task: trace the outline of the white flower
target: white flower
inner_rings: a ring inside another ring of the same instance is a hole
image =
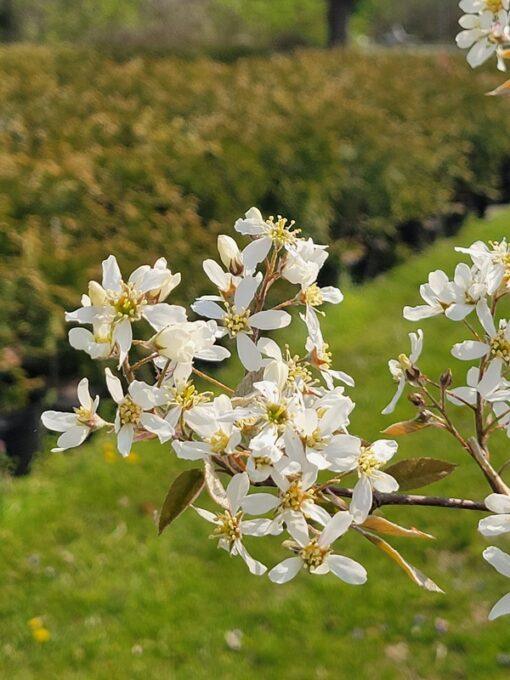
[[[464,15],[460,18],[459,23],[463,29],[456,37],[457,45],[462,49],[468,49],[467,60],[471,67],[475,68],[481,65],[497,51],[500,44],[508,39],[508,13],[509,5],[508,0],[464,0],[459,4],[462,10],[470,13]],[[498,58],[498,68],[506,71],[503,59]]]
[[[129,456],[134,438],[136,434],[145,430],[158,436],[161,443],[168,441],[174,435],[174,430],[171,424],[159,415],[153,412],[157,406],[165,405],[166,399],[164,392],[158,388],[136,380],[130,383],[127,396],[123,392],[121,381],[107,368],[105,370],[107,386],[110,393],[117,406],[115,421],[115,431],[117,435],[117,447],[122,456]]]
[[[312,285],[316,280],[320,270],[328,257],[327,246],[316,245],[311,238],[307,240],[299,239],[290,247],[287,250],[284,266],[282,270],[282,276],[291,283],[300,285],[304,290]]]
[[[284,456],[283,449],[278,446],[277,442],[280,438],[277,432],[268,429],[264,429],[250,440],[248,450],[249,456],[246,463],[246,470],[252,482],[261,482],[271,477],[275,470],[283,471],[287,465],[288,459]]]
[[[353,585],[360,585],[366,582],[367,574],[363,566],[348,557],[333,554],[331,544],[348,530],[353,520],[352,516],[347,512],[339,512],[330,519],[318,537],[310,540],[308,528],[304,537],[301,533],[293,535],[291,530],[289,530],[297,544],[295,548],[296,556],[285,560],[273,568],[269,573],[269,579],[275,583],[282,584],[288,582],[304,567],[312,574],[321,575],[331,572],[346,583]]]
[[[83,378],[78,385],[77,391],[80,407],[74,409],[74,413],[67,413],[55,411],[46,411],[42,414],[41,419],[45,427],[51,430],[62,433],[57,442],[57,447],[52,449],[54,453],[78,446],[83,443],[89,434],[107,424],[104,420],[97,415],[97,410],[99,403],[99,395],[93,400],[90,395],[88,379]]]
[[[257,208],[253,207],[245,213],[245,219],[239,218],[234,225],[235,230],[244,235],[255,237],[256,239],[253,244],[250,244],[249,259],[252,267],[266,258],[273,244],[278,249],[283,247],[287,248],[297,242],[297,235],[300,231],[293,229],[294,222],[288,223],[287,219],[280,216],[278,216],[276,223],[272,217],[265,221],[260,211]],[[246,253],[244,256],[246,263]]]
[[[235,292],[233,304],[225,302],[226,309],[222,309],[217,303],[211,300],[198,300],[192,305],[192,309],[200,315],[219,320],[223,327],[223,334],[228,334],[231,338],[235,338],[239,357],[244,367],[250,371],[257,371],[262,366],[262,358],[261,353],[252,339],[253,329],[262,330],[272,330],[288,326],[292,320],[289,314],[280,310],[271,310],[251,313],[250,307],[260,282],[260,277],[247,276],[241,280]]]
[[[510,497],[502,494],[493,493],[485,498],[485,504],[489,510],[497,514],[479,520],[478,529],[481,534],[487,537],[499,536],[499,535],[510,532]]]
[[[416,321],[445,313],[448,309],[455,301],[455,292],[453,283],[449,281],[447,275],[440,269],[430,273],[428,279],[428,283],[420,285],[420,295],[427,304],[414,307],[405,306],[403,312],[404,318],[410,321]]]
[[[491,546],[484,550],[483,555],[484,559],[496,569],[502,576],[510,577],[510,555],[493,546]],[[510,614],[510,593],[508,593],[499,600],[492,608],[488,617],[490,621],[504,615]]]
[[[356,469],[359,478],[353,491],[352,503],[350,509],[356,523],[363,523],[369,514],[373,503],[373,490],[390,493],[395,492],[399,487],[398,482],[390,475],[379,469],[390,460],[396,453],[398,446],[397,442],[390,440],[378,440],[369,445],[364,445],[360,438],[350,435],[344,435],[337,443],[334,454],[330,456],[332,470],[338,472],[348,472]]]
[[[390,372],[394,379],[398,384],[396,392],[390,403],[383,409],[382,414],[386,415],[393,412],[404,390],[406,383],[406,371],[413,367],[420,357],[423,347],[423,331],[419,328],[417,333],[409,333],[411,345],[411,352],[409,357],[403,354],[400,355],[398,360],[391,359],[388,363]]]
[[[490,247],[482,241],[478,241],[474,243],[468,248],[456,247],[456,251],[470,255],[474,264],[478,267],[479,270],[484,272],[488,295],[493,295],[502,286],[510,286],[510,247],[505,238],[499,242],[491,242]]]
[[[322,525],[326,525],[330,518],[329,513],[319,505],[315,503],[316,497],[313,487],[317,478],[317,468],[309,464],[304,466],[300,476],[293,476],[290,480],[273,469],[272,476],[279,490],[279,494],[260,493],[246,496],[242,504],[244,510],[250,514],[257,515],[273,511],[277,513],[271,521],[270,528],[272,534],[282,533],[284,523],[295,538],[298,534],[305,541],[308,531],[306,519],[309,518]]]
[[[455,302],[447,309],[445,313],[447,317],[455,321],[462,320],[468,316],[480,300],[484,299],[487,293],[487,286],[485,272],[481,271],[476,267],[470,268],[466,263],[461,263],[456,266],[453,285],[455,296]]]
[[[187,411],[184,417],[186,424],[199,436],[201,441],[174,441],[173,446],[178,457],[188,460],[196,460],[207,458],[212,455],[232,454],[241,441],[241,433],[234,425],[237,415],[230,399],[225,395],[220,395],[211,402],[206,404],[201,404]]]
[[[467,386],[453,389],[447,392],[447,397],[450,402],[458,406],[468,404],[472,406],[476,406],[479,394],[486,401],[493,403],[507,401],[510,397],[510,384],[502,378],[502,361],[496,360],[490,364],[480,380],[480,370],[476,367],[472,367],[467,374]]]
[[[324,341],[317,315],[311,307],[307,307],[306,314],[300,316],[307,326],[308,332],[308,336],[305,347],[309,354],[309,361],[311,365],[319,370],[329,390],[334,388],[334,380],[339,380],[350,386],[354,386],[354,381],[352,377],[344,372],[331,369],[332,355],[329,349],[329,345]]]
[[[318,307],[325,303],[338,304],[343,301],[344,297],[340,290],[338,288],[331,286],[320,287],[315,283],[314,283],[307,287],[302,287],[299,297],[299,300],[304,304],[311,307]]]
[[[349,415],[353,407],[353,402],[347,397],[341,396],[328,408],[324,408],[319,400],[314,408],[308,408],[299,412],[294,419],[294,423],[303,446],[306,459],[313,465],[320,469],[327,469],[330,465],[329,454],[334,455],[337,446],[342,440],[343,435],[337,433],[345,429],[349,422]]]
[[[218,333],[218,328],[215,321],[200,321],[191,322],[187,321],[169,325],[157,333],[150,341],[160,356],[171,360],[171,369],[180,373],[189,375],[194,358],[207,361],[221,361],[230,356],[230,352],[225,348],[215,344]]]
[[[265,519],[243,520],[243,512],[239,509],[249,490],[250,484],[247,473],[240,473],[231,478],[226,490],[226,500],[224,512],[216,514],[198,507],[194,508],[200,516],[215,525],[214,533],[210,537],[218,540],[218,547],[224,549],[233,556],[238,555],[244,560],[251,573],[255,575],[263,575],[267,569],[264,565],[250,556],[242,542],[243,535],[263,536],[269,533],[270,520]]]
[[[136,269],[130,276],[129,281],[141,290],[146,290],[145,294],[146,300],[152,304],[163,302],[168,296],[181,282],[181,273],[173,274],[168,268],[166,258],[159,258],[152,268],[148,265],[144,265]],[[149,288],[150,284],[154,287]]]
[[[111,324],[98,321],[93,322],[93,331],[80,327],[75,327],[70,330],[68,336],[70,345],[75,349],[85,351],[93,360],[102,359],[106,359],[112,356],[114,352],[115,345],[112,333],[113,329]]]
[[[485,299],[481,299],[478,303],[476,308],[479,319],[488,337],[486,341],[470,340],[455,344],[451,352],[453,356],[461,360],[467,361],[479,359],[487,355],[491,360],[500,359],[506,366],[510,365],[510,324],[505,320],[500,320],[498,329],[496,326],[492,314]]]
[[[132,346],[132,322],[145,318],[156,331],[172,323],[182,322],[186,320],[186,314],[184,308],[160,302],[180,281],[180,275],[173,275],[166,267],[166,260],[160,259],[153,268],[144,265],[133,272],[126,284],[123,280],[116,258],[112,255],[102,262],[103,274],[102,285],[95,282],[89,283],[89,295],[82,298],[83,307],[66,314],[66,321],[84,324],[92,324],[104,330],[104,326],[110,326],[112,330],[107,336],[110,342],[117,344],[119,351],[119,368]],[[86,338],[82,335],[76,342],[86,348]],[[95,342],[95,338],[88,339]]]

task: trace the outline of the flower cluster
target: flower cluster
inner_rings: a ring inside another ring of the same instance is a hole
[[[397,494],[402,479],[410,489],[441,479],[455,467],[429,457],[406,460],[387,466],[399,448],[394,438],[369,441],[350,431],[350,419],[355,405],[348,392],[355,385],[352,376],[336,368],[320,322],[328,305],[343,301],[339,288],[320,285],[320,271],[328,256],[327,247],[305,238],[293,223],[280,216],[266,218],[254,207],[233,225],[238,237],[246,239],[242,250],[230,235],[218,237],[218,259],[205,259],[202,268],[215,289],[192,303],[190,312],[166,301],[181,278],[169,270],[165,259],[139,268],[125,281],[113,255],[103,262],[102,283],[92,281],[79,309],[65,315],[75,325],[69,332],[70,343],[96,360],[106,361],[105,382],[116,407],[113,423],[98,415],[99,398],[92,399],[86,378],[78,386],[79,407],[72,413],[44,412],[43,423],[60,434],[56,452],[80,445],[91,432],[102,429],[116,435],[119,454],[129,457],[133,441],[156,438],[182,460],[196,463],[173,482],[159,517],[160,532],[189,505],[212,527],[211,536],[223,550],[242,559],[252,575],[264,575],[268,567],[253,557],[247,544],[255,538],[280,537],[292,555],[268,570],[271,581],[278,584],[291,580],[302,568],[316,575],[332,573],[348,584],[363,584],[368,576],[363,566],[335,551],[336,540],[349,531],[369,540],[393,559],[419,586],[438,591],[438,586],[405,561],[379,534],[431,537],[415,529],[406,529],[372,513],[384,503],[411,504],[414,498]],[[463,324],[472,336],[452,347],[453,358],[478,364],[467,369],[466,385],[455,387],[449,368],[435,381],[417,366],[425,343],[422,329],[410,333],[411,352],[388,362],[398,390],[382,413],[391,414],[407,387],[418,416],[385,429],[388,438],[432,426],[448,431],[479,465],[494,492],[480,508],[503,514],[481,520],[480,531],[491,536],[510,530],[510,491],[489,461],[488,440],[493,431],[504,430],[510,436],[510,321],[500,315],[499,301],[510,292],[510,248],[505,240],[498,243],[475,243],[469,248],[456,249],[471,260],[458,265],[451,281],[444,271],[434,271],[420,289],[423,305],[404,308],[404,318],[414,322],[439,315]],[[245,375],[234,390],[202,370],[202,362],[220,362],[234,353]],[[448,409],[468,408],[474,413],[475,437],[468,439],[456,429]],[[277,340],[293,320],[306,336],[300,352]],[[496,548],[490,548],[484,556],[504,574],[508,565]],[[204,488],[217,506],[214,511],[195,503]],[[473,502],[444,498],[445,507],[462,507]],[[493,609],[492,618],[508,611],[506,598]]]
[[[331,545],[352,526],[362,526],[372,509],[374,492],[393,492],[399,483],[382,469],[397,450],[397,442],[383,439],[370,443],[347,432],[354,403],[344,390],[355,383],[347,373],[334,369],[331,353],[320,326],[323,305],[340,303],[344,297],[338,288],[320,285],[317,278],[328,255],[327,248],[303,237],[293,223],[280,216],[267,219],[254,207],[235,223],[235,232],[250,240],[241,251],[233,237],[222,235],[218,238],[219,260],[206,259],[202,268],[216,290],[196,300],[190,308],[200,318],[189,319],[186,309],[165,302],[181,277],[169,270],[165,259],[139,268],[125,281],[114,256],[104,261],[102,283],[92,281],[79,309],[66,314],[66,320],[78,324],[69,331],[70,344],[98,360],[113,360],[105,370],[107,388],[117,408],[113,424],[97,416],[98,398],[91,400],[86,379],[79,386],[80,407],[72,414],[45,412],[42,420],[48,428],[62,432],[56,451],[80,445],[90,432],[103,428],[116,433],[118,452],[128,457],[134,440],[158,437],[161,443],[170,441],[178,459],[202,462],[207,488],[220,509],[215,513],[196,507],[198,514],[215,526],[212,533],[221,548],[243,559],[251,572],[260,576],[267,568],[250,555],[244,544],[244,537],[289,534],[285,543],[295,555],[268,572],[271,579],[279,584],[293,577],[302,566],[317,575],[331,572],[348,583],[363,583],[367,577],[363,567],[346,557],[333,554]],[[246,374],[235,392],[196,367],[196,361],[222,361],[234,350]],[[296,322],[303,322],[307,340],[301,354],[267,336],[291,324],[290,308],[297,308]],[[330,494],[327,481],[319,482],[319,474],[326,472],[336,480],[351,473],[356,479],[350,506]],[[276,281],[288,295],[281,303],[268,306]],[[135,339],[135,329],[144,323],[153,329],[149,340]],[[209,379],[222,393],[203,391],[193,378]],[[226,472],[232,477],[225,490],[217,470]],[[153,379],[139,380],[138,370]],[[122,372],[123,380],[111,370]],[[269,491],[257,491],[263,484]]]
[[[505,60],[508,56],[508,48],[510,44],[510,0],[461,0],[459,7],[466,13],[460,18],[459,23],[463,30],[457,35],[456,40],[458,46],[463,49],[468,49],[467,61],[474,69],[487,61],[491,56],[496,55],[499,70],[506,71]]]
[[[395,396],[383,413],[392,412],[407,384],[415,391],[409,398],[421,410],[418,418],[406,425],[410,427],[436,426],[448,430],[475,459],[495,492],[485,499],[485,508],[497,514],[483,519],[479,523],[479,530],[484,536],[493,537],[510,531],[510,490],[490,464],[488,440],[496,430],[502,430],[510,438],[510,319],[500,313],[502,299],[510,293],[510,246],[505,239],[499,242],[476,242],[467,248],[457,247],[457,251],[470,257],[471,263],[458,263],[452,280],[441,270],[433,271],[419,290],[424,304],[414,307],[404,307],[404,317],[412,322],[441,315],[452,321],[461,322],[471,337],[453,345],[451,355],[462,362],[476,362],[467,371],[465,386],[452,387],[452,375],[449,370],[441,376],[439,383],[429,379],[417,366],[423,343],[423,332],[410,333],[411,354],[389,362],[390,373],[399,384]],[[476,435],[467,441],[456,429],[446,410],[447,403],[473,411]],[[510,576],[510,557],[492,545],[484,551],[483,557],[502,574]],[[493,608],[489,615],[491,619],[510,613],[510,595],[506,595]],[[437,387],[440,393],[436,398],[431,391]]]

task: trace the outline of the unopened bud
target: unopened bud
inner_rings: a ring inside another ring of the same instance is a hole
[[[409,401],[414,405],[419,408],[423,408],[424,407],[426,403],[424,398],[423,397],[420,393],[413,393],[408,396]]]
[[[453,381],[451,369],[446,369],[443,373],[440,378],[440,384],[443,389],[447,389],[451,386]]]
[[[240,251],[234,239],[227,235],[219,235],[217,241],[218,249],[221,261],[231,274],[238,276],[242,274],[244,267]]]
[[[90,281],[88,288],[88,293],[90,301],[93,306],[102,306],[104,303],[106,297],[106,293],[104,289],[100,284],[95,281]]]
[[[416,383],[418,382],[421,376],[421,373],[419,369],[415,366],[411,366],[411,367],[405,370],[405,374],[407,381],[411,383],[411,384]]]

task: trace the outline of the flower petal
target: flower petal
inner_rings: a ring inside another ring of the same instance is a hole
[[[245,333],[238,333],[236,340],[237,350],[239,358],[244,367],[249,371],[256,371],[262,366],[262,357],[253,340]]]
[[[493,546],[490,546],[483,551],[483,558],[503,576],[510,577],[510,555],[504,552],[498,548]]]
[[[352,585],[360,585],[365,583],[367,579],[367,572],[363,566],[357,562],[347,557],[338,555],[329,555],[327,558],[327,562],[332,572],[339,578],[345,582]]]
[[[241,505],[248,492],[250,487],[250,483],[248,475],[244,472],[235,475],[230,481],[227,487],[226,492],[230,507],[231,513],[236,513]]]
[[[340,511],[333,516],[328,522],[324,528],[318,540],[318,545],[322,547],[326,547],[332,544],[337,538],[345,533],[353,522],[353,516],[348,512]]]
[[[294,578],[303,566],[303,561],[298,557],[292,557],[283,561],[270,570],[268,575],[270,580],[274,583],[278,584],[282,584],[287,582]]]
[[[262,311],[250,316],[249,320],[250,326],[262,330],[272,330],[287,327],[291,322],[292,318],[288,313],[282,310],[269,310],[265,311]]]
[[[373,500],[372,487],[370,481],[366,475],[362,475],[354,488],[350,510],[354,518],[354,521],[359,524],[364,522],[371,510]]]

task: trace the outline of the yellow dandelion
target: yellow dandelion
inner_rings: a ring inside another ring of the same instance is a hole
[[[40,628],[33,629],[32,634],[35,640],[40,643],[44,643],[50,641],[51,635],[48,629],[42,627]]]

